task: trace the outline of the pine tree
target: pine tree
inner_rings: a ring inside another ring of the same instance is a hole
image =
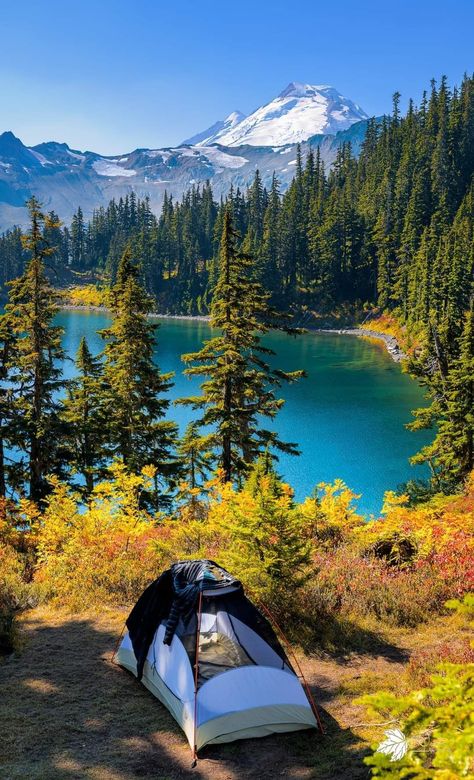
[[[73,472],[79,473],[84,481],[84,492],[87,497],[92,493],[96,479],[105,473],[106,453],[107,419],[102,408],[102,365],[99,359],[91,354],[85,338],[82,337],[77,353],[76,364],[78,376],[70,382],[66,399],[64,401],[62,415],[68,426],[68,444],[71,454],[71,465]]]
[[[451,490],[460,484],[467,477],[474,467],[474,310],[472,305],[465,318],[465,323],[459,343],[459,353],[449,367],[444,356],[429,384],[433,399],[430,407],[415,411],[416,421],[409,426],[413,429],[432,427],[436,423],[437,432],[433,442],[426,446],[412,459],[414,463],[428,462],[432,469],[433,481],[438,488]],[[439,354],[441,346],[436,348]]]
[[[307,568],[310,561],[310,546],[308,540],[303,537],[301,519],[293,501],[293,495],[289,487],[283,483],[274,468],[272,460],[267,453],[263,453],[254,465],[244,486],[244,491],[251,493],[255,503],[255,508],[249,519],[245,518],[241,528],[241,533],[258,551],[260,559],[277,595],[289,580],[297,587],[303,584],[308,575]]]
[[[186,364],[196,363],[185,371],[186,375],[210,377],[202,385],[202,395],[180,400],[196,409],[204,410],[198,425],[213,427],[212,435],[225,481],[237,480],[247,473],[251,465],[265,448],[272,447],[286,452],[297,453],[294,445],[281,443],[275,432],[262,428],[259,417],[274,418],[284,401],[276,398],[274,390],[284,381],[294,381],[302,376],[302,371],[287,373],[270,368],[264,357],[274,353],[261,344],[261,336],[279,322],[268,301],[268,295],[254,278],[252,258],[237,252],[238,237],[233,227],[230,207],[225,211],[221,241],[219,274],[211,305],[211,325],[220,330],[220,335],[208,340],[200,351],[182,356]]]
[[[272,186],[269,195],[268,204],[266,208],[263,222],[262,257],[260,279],[265,290],[271,293],[272,298],[276,298],[279,287],[279,236],[280,200],[279,184],[275,173],[272,179]]]
[[[23,275],[9,284],[9,298],[2,320],[2,331],[9,333],[10,355],[6,363],[12,399],[7,437],[10,446],[19,452],[17,463],[7,470],[11,487],[21,492],[27,485],[30,498],[37,502],[43,500],[48,491],[47,475],[51,473],[63,475],[64,454],[61,450],[63,435],[58,396],[65,386],[60,363],[64,356],[61,341],[63,330],[52,324],[58,309],[58,294],[51,286],[45,273],[45,262],[55,251],[44,238],[44,232],[58,226],[42,213],[39,202],[33,197],[27,203],[31,222],[29,232],[22,236],[23,246],[30,258]]]
[[[138,267],[133,261],[131,251],[128,247],[123,255],[118,268],[116,281],[112,289],[112,325],[100,332],[105,341],[104,356],[104,376],[105,388],[102,400],[104,413],[108,422],[109,451],[111,456],[121,458],[130,471],[137,472],[147,465],[155,465],[157,472],[153,501],[156,506],[165,500],[165,494],[158,495],[160,482],[166,486],[173,484],[177,471],[177,464],[174,452],[177,438],[177,429],[174,423],[163,419],[168,409],[170,401],[165,395],[172,385],[172,373],[162,374],[154,361],[155,335],[158,326],[150,323],[147,317],[153,307],[153,302],[142,286]]]
[[[86,239],[86,231],[82,209],[79,207],[77,211],[73,216],[71,226],[71,254],[72,264],[75,269],[82,270],[84,267],[85,262]]]
[[[202,490],[203,484],[209,477],[210,472],[213,460],[212,447],[212,438],[208,435],[202,435],[199,431],[199,426],[195,421],[188,424],[178,447],[178,454],[182,462],[182,474],[191,491]]]

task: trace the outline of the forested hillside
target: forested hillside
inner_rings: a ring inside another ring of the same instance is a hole
[[[466,76],[460,87],[451,90],[444,79],[423,97],[419,108],[410,103],[406,117],[399,117],[399,95],[395,95],[392,115],[369,125],[361,154],[356,161],[348,144],[341,148],[331,171],[325,172],[317,151],[296,159],[294,180],[282,197],[276,177],[270,192],[263,188],[258,170],[249,191],[231,190],[226,201],[230,202],[244,250],[252,252],[266,286],[288,305],[319,307],[360,299],[398,308],[403,317],[411,321],[426,321],[429,312],[454,318],[453,306],[468,299],[472,265],[470,228],[473,208],[472,176],[474,168],[474,80]],[[215,202],[210,185],[191,188],[178,204],[167,196],[159,219],[152,214],[148,201],[137,201],[134,193],[97,211],[87,225],[79,207],[71,225],[49,236],[58,248],[53,264],[58,272],[66,266],[78,271],[99,270],[113,277],[125,245],[131,243],[136,258],[140,260],[147,286],[163,310],[178,313],[207,312],[214,283],[224,204]],[[0,246],[2,283],[20,273],[24,260],[17,229],[3,236]]]

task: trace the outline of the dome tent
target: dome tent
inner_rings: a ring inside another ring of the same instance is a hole
[[[295,673],[269,622],[245,595],[241,583],[212,561],[198,560],[176,563],[145,590],[126,621],[127,631],[115,656],[119,664],[133,673],[169,710],[184,731],[194,754],[207,744],[317,727],[320,723],[314,704]]]

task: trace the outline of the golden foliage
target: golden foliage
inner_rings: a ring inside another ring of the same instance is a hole
[[[139,475],[128,474],[123,463],[115,462],[110,469],[112,478],[97,485],[87,506],[82,506],[77,495],[56,479],[52,479],[53,489],[41,518],[37,534],[38,566],[35,578],[42,586],[46,595],[75,608],[102,601],[113,603],[127,603],[136,598],[144,587],[158,575],[159,563],[151,547],[151,542],[157,532],[156,520],[140,507],[140,493],[149,487],[154,473],[149,468]]]
[[[386,493],[383,510],[384,517],[361,526],[357,533],[357,537],[363,546],[368,549],[380,541],[394,539],[407,539],[412,541],[418,558],[425,558],[433,553],[441,553],[456,541],[463,547],[466,555],[470,554],[474,556],[474,474],[472,474],[466,485],[465,492],[458,496],[437,495],[427,502],[408,508],[406,496],[397,496],[391,492]]]
[[[93,284],[86,284],[84,285],[75,285],[70,287],[64,291],[63,296],[66,303],[73,306],[94,307],[107,306],[107,298],[106,291]]]

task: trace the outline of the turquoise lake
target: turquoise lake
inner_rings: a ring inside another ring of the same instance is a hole
[[[273,424],[283,440],[297,443],[302,454],[298,457],[281,455],[278,471],[293,487],[299,500],[310,494],[319,482],[341,478],[357,493],[362,494],[358,507],[365,513],[379,513],[385,489],[392,489],[409,479],[427,476],[423,468],[411,466],[407,459],[431,438],[427,432],[411,433],[404,426],[411,418],[411,410],[424,404],[423,391],[392,360],[383,346],[350,336],[309,332],[296,338],[280,333],[271,333],[264,342],[278,353],[274,364],[285,370],[305,369],[308,377],[291,386],[283,387],[280,395],[287,401]],[[156,360],[164,372],[175,371],[174,386],[170,393],[170,400],[195,393],[200,381],[183,376],[181,354],[197,350],[204,339],[209,337],[211,330],[206,322],[192,320],[160,319],[157,339]],[[64,345],[68,356],[74,357],[81,338],[85,334],[92,352],[100,352],[104,344],[97,331],[110,323],[107,313],[63,310],[56,320],[65,328]],[[191,409],[170,406],[169,415],[179,423],[181,431],[193,416]],[[71,377],[74,373],[74,364],[67,360],[64,371]]]

